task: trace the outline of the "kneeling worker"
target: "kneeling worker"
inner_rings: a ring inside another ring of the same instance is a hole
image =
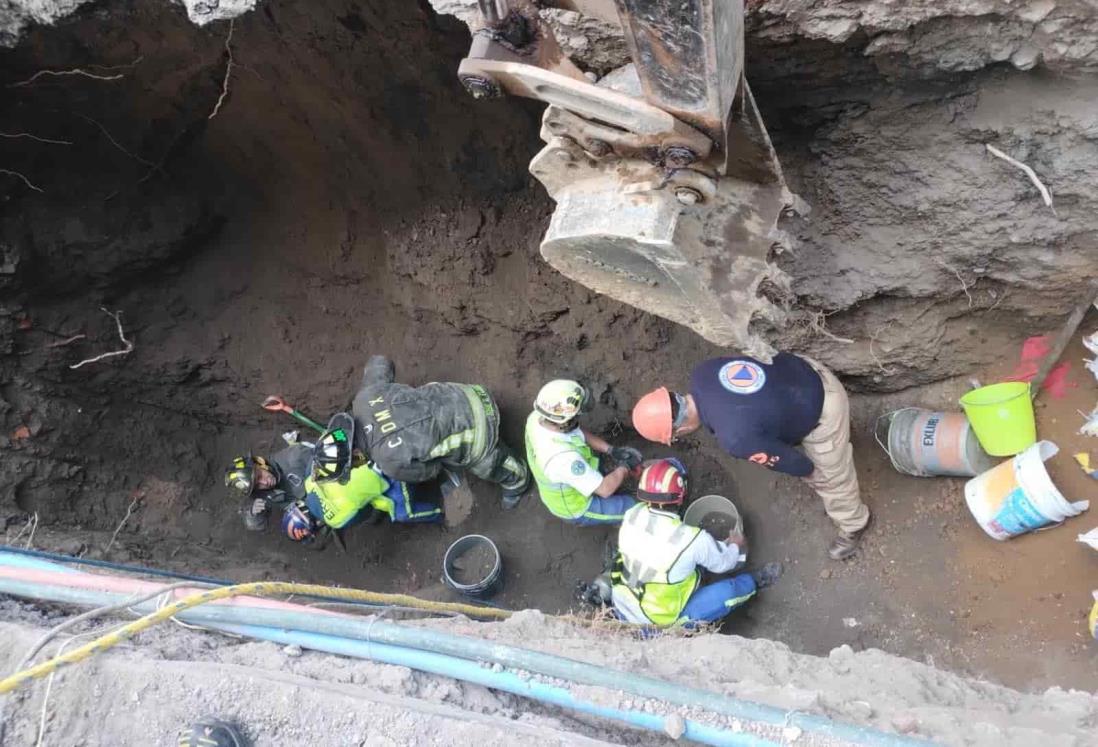
[[[633,423],[637,431],[648,440],[668,444],[703,427],[712,433],[726,452],[772,470],[803,478],[817,493],[838,531],[827,552],[834,561],[854,556],[870,520],[870,511],[861,499],[850,439],[850,408],[847,392],[832,372],[811,359],[779,352],[769,364],[745,356],[710,359],[697,365],[691,374],[689,394],[673,393],[662,387],[642,397],[633,408]]]
[[[684,466],[677,459],[659,459],[647,463],[640,478],[637,496],[642,502],[627,512],[618,535],[618,556],[611,570],[611,601],[618,615],[627,622],[665,627],[718,621],[753,597],[757,589],[770,585],[780,572],[780,565],[767,565],[757,578],[745,572],[701,587],[700,567],[717,574],[726,573],[735,568],[745,547],[744,537],[733,532],[723,541],[717,541],[705,530],[683,524],[678,512],[686,495],[686,475]]]
[[[498,405],[483,386],[448,382],[433,382],[417,387],[396,383],[393,363],[385,356],[373,355],[365,366],[362,385],[353,402],[353,415],[364,431],[364,445],[369,457],[387,476],[412,483],[425,482],[436,478],[444,468],[470,472],[480,478],[501,485],[504,509],[516,505],[528,488],[529,476],[525,463],[511,451],[499,434],[500,416]]]
[[[324,527],[339,530],[367,521],[377,512],[386,514],[393,523],[436,523],[443,519],[442,509],[438,505],[416,500],[414,493],[416,486],[388,478],[373,464],[366,461],[361,452],[354,450],[354,422],[349,414],[342,413],[333,417],[326,432],[319,439],[315,448],[313,473],[305,482],[305,498],[287,507],[282,519],[282,531],[294,541],[313,541]]]
[[[528,418],[525,431],[527,459],[542,501],[552,514],[568,522],[580,525],[619,524],[626,512],[636,504],[634,497],[617,493],[631,470],[639,466],[642,458],[637,450],[627,447],[612,447],[603,439],[579,427],[578,417],[589,397],[583,386],[573,380],[558,379],[545,384],[540,390],[534,403],[535,410]],[[608,455],[618,466],[604,476],[600,473],[597,453]]]
[[[224,477],[225,485],[240,494],[244,500],[239,510],[247,530],[260,531],[266,529],[268,514],[272,509],[281,508],[305,497],[305,481],[309,474],[313,451],[311,447],[296,443],[268,457],[247,455],[236,457],[226,471]]]

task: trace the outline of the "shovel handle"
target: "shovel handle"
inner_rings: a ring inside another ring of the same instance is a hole
[[[288,414],[300,422],[322,434],[325,430],[324,426],[300,412],[288,404],[279,396],[274,395],[270,395],[260,404],[263,408],[271,412],[282,412]]]

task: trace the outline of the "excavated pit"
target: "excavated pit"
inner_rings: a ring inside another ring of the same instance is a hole
[[[658,382],[682,385],[691,363],[717,351],[691,332],[593,294],[546,267],[536,248],[553,206],[525,168],[536,148],[540,106],[517,100],[473,102],[455,81],[468,31],[423,3],[269,0],[234,21],[194,27],[180,6],[113,0],[85,5],[53,26],[33,26],[1,57],[0,130],[29,137],[0,139],[5,178],[0,237],[0,511],[9,541],[228,577],[318,580],[446,598],[439,567],[445,546],[471,530],[493,536],[505,560],[504,605],[567,610],[574,581],[597,573],[608,531],[566,528],[529,497],[515,512],[501,512],[494,490],[477,483],[471,515],[457,527],[362,527],[348,534],[348,552],[309,553],[274,533],[246,534],[219,480],[222,467],[236,452],[272,450],[292,423],[263,412],[257,402],[275,392],[319,417],[347,406],[366,355],[385,351],[404,381],[456,380],[485,383],[502,402],[506,438],[518,445],[531,396],[544,379],[567,374],[587,382],[598,397],[592,427],[641,447],[626,426],[632,400]],[[874,647],[1018,686],[1097,687],[1095,648],[1080,637],[1095,573],[1088,555],[1062,557],[1070,528],[993,549],[964,513],[960,480],[923,481],[894,474],[867,434],[875,415],[902,404],[948,405],[964,387],[955,381],[1014,356],[1023,337],[1055,328],[1096,272],[1098,117],[1091,71],[1070,54],[1021,72],[998,52],[973,52],[970,63],[940,66],[941,18],[918,21],[891,53],[857,21],[847,35],[812,33],[776,14],[753,17],[748,72],[791,186],[814,208],[808,219],[789,225],[796,248],[779,260],[794,279],[796,321],[776,342],[823,359],[865,392],[890,392],[938,381],[929,391],[860,398],[855,410],[857,461],[878,526],[859,562],[835,566],[823,557],[829,530],[817,501],[800,484],[729,460],[703,439],[682,445],[695,494],[728,494],[747,516],[754,562],[784,561],[787,576],[727,626],[731,632],[783,641],[799,651],[821,655],[836,646]],[[988,142],[1031,164],[1054,191],[1055,216],[1023,174],[986,153]],[[114,321],[100,310],[118,311],[133,352],[72,369],[77,362],[121,347]],[[88,74],[37,75],[79,68]]]

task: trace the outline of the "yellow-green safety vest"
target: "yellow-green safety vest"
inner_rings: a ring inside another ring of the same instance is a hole
[[[352,469],[347,484],[335,482],[318,483],[311,476],[305,480],[306,493],[315,493],[322,510],[322,521],[333,529],[339,529],[349,522],[358,512],[379,498],[385,498],[384,493],[391,485],[384,477],[367,464]]]
[[[569,434],[553,431],[541,425],[539,413],[535,412],[528,417],[525,430],[527,460],[538,488],[541,500],[551,513],[560,518],[573,519],[580,517],[586,512],[591,498],[568,484],[551,481],[544,472],[544,465],[564,452],[574,454],[574,458],[582,459],[592,469],[598,470],[598,460],[579,430]]]
[[[676,622],[700,582],[700,574],[696,569],[682,581],[671,583],[668,575],[675,564],[702,530],[685,524],[675,515],[653,509],[646,504],[639,504],[626,512],[619,533],[619,565],[612,574],[612,582],[616,591],[633,596],[644,615],[655,625],[668,626]]]

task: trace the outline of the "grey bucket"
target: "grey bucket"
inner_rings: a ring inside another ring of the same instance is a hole
[[[473,598],[486,599],[497,593],[502,587],[502,561],[498,549],[492,540],[482,535],[473,534],[461,537],[449,546],[444,555],[443,564],[443,577],[446,585],[458,592]],[[494,564],[484,578],[470,584],[458,582],[453,575],[455,561],[478,546],[483,546],[489,548],[494,557]]]
[[[878,418],[875,438],[889,456],[894,468],[901,473],[916,476],[940,476],[973,477],[995,466],[997,462],[982,449],[965,415],[957,412],[940,412],[911,407],[884,414]],[[887,419],[887,433],[882,434],[882,422]]]
[[[683,522],[688,525],[697,527],[706,516],[715,512],[729,515],[733,518],[734,532],[743,534],[743,520],[738,510],[732,501],[720,495],[706,495],[695,500],[689,505],[683,516]]]

